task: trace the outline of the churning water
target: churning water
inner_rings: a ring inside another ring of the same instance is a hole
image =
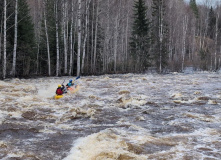
[[[175,74],[160,75],[138,74],[112,75],[81,77],[77,82],[80,87],[79,92],[72,94],[67,94],[64,98],[57,100],[53,99],[57,85],[66,79],[66,84],[71,77],[27,79],[16,79],[0,81],[0,159],[7,160],[123,160],[145,160],[149,159],[164,160],[221,160],[221,74],[209,73]]]

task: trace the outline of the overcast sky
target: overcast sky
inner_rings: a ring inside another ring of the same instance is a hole
[[[197,3],[205,3],[206,1],[212,4],[216,4],[216,2],[220,2],[221,4],[221,0],[196,0]],[[188,2],[191,0],[184,0]]]
[[[221,0],[207,0],[208,2],[212,3],[221,2]],[[196,0],[196,2],[202,3],[206,1],[206,0]]]

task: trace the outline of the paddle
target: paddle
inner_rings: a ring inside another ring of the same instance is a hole
[[[79,76],[74,79],[76,80],[80,78],[81,77]],[[62,84],[64,83],[66,79],[64,79],[63,83],[60,85],[64,85]]]
[[[78,80],[80,77],[79,75],[78,77],[76,77],[74,81]]]
[[[62,86],[65,81],[67,79],[64,79],[64,80],[62,84]]]
[[[75,80],[79,79],[80,77],[79,75],[78,78],[77,76]]]

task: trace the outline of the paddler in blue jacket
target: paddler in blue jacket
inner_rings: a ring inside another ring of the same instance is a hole
[[[72,80],[73,79],[69,80],[69,83],[65,86],[70,87],[74,85],[74,83],[72,83]]]

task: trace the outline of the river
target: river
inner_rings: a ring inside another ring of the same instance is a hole
[[[76,77],[52,77],[32,79],[7,79],[4,81],[0,81],[0,159],[5,160],[145,160],[149,159],[154,160],[221,160],[221,74],[205,72],[199,72],[190,74],[173,73],[164,75],[154,74],[133,74],[113,75],[91,76],[83,76],[75,82],[80,88],[75,94],[66,94],[63,99],[55,100],[53,97],[58,84],[63,82],[67,83],[71,79]]]

